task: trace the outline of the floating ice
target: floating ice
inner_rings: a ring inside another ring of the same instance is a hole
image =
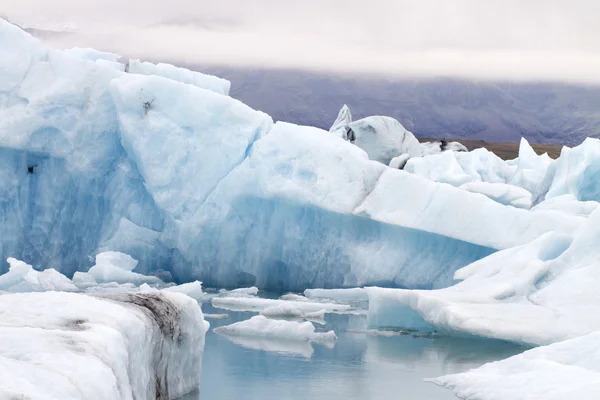
[[[551,400],[594,399],[600,398],[600,333],[596,332],[585,336],[530,350],[502,361],[494,362],[464,373],[432,379],[434,383],[450,388],[461,398],[467,400],[485,400],[508,399],[514,400],[547,399]]]
[[[239,288],[231,290],[227,290],[223,289],[219,290],[219,295],[221,296],[234,297],[243,297],[256,296],[258,293],[258,288],[256,287],[251,287],[247,288]]]
[[[32,266],[13,258],[8,258],[7,262],[10,264],[10,270],[5,274],[0,276],[0,291],[11,292],[60,291],[78,291],[78,288],[66,277],[53,269],[48,269],[40,272],[33,269]]]
[[[596,242],[600,228],[600,211],[595,211],[581,228],[572,236],[549,232],[529,243],[499,252],[457,271],[455,278],[463,281],[454,286],[440,290],[427,291],[366,288],[369,295],[369,318],[371,326],[396,326],[422,328],[432,327],[446,334],[457,335],[473,335],[505,340],[528,345],[545,345],[591,333],[600,329],[600,302],[597,292],[599,251]]]
[[[294,304],[288,304],[282,303],[282,304],[271,306],[264,309],[259,313],[262,315],[271,318],[283,318],[302,319],[313,320],[311,319],[323,320],[323,319],[327,311],[323,309],[318,311],[312,312],[307,312],[298,307]]]
[[[315,326],[310,322],[301,322],[269,319],[262,315],[258,315],[246,320],[229,325],[215,328],[214,332],[232,336],[244,336],[264,338],[273,338],[293,340],[302,340],[316,342],[326,342],[335,340],[337,337],[333,331],[323,332],[315,332]]]
[[[347,289],[307,289],[303,292],[305,296],[310,299],[329,299],[340,302],[361,302],[368,301],[368,295],[366,291],[362,288],[351,288]]]
[[[310,358],[314,351],[310,341],[291,339],[283,339],[275,337],[268,337],[268,338],[249,336],[236,336],[226,335],[228,340],[237,345],[250,349],[270,352],[274,352],[286,355],[298,355],[305,358]]]
[[[187,283],[175,286],[173,286],[162,289],[162,291],[180,293],[182,293],[196,300],[201,301],[204,297],[204,293],[202,289],[202,283],[198,281]]]
[[[350,313],[354,312],[351,306],[346,304],[329,303],[304,301],[292,301],[260,298],[256,297],[252,298],[234,297],[215,297],[210,301],[214,307],[235,311],[252,311],[261,312],[268,308],[281,307],[294,308],[298,312],[309,313],[320,312],[322,309],[329,313]]]
[[[146,283],[156,284],[161,283],[160,279],[154,276],[148,276],[136,273],[131,271],[136,267],[138,262],[129,255],[117,252],[106,252],[96,255],[96,263],[88,272],[95,280],[98,283],[108,283],[113,282],[121,284],[128,283],[132,283],[136,285],[140,285]]]
[[[61,400],[68,399],[125,399],[174,398],[185,394],[199,387],[204,339],[203,318],[198,304],[188,297],[178,294],[115,294],[98,297],[72,293],[46,292],[46,293],[0,294],[0,371],[0,397]]]

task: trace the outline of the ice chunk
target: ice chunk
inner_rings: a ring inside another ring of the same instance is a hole
[[[348,125],[352,122],[352,116],[349,108],[345,103],[339,112],[339,113],[335,121],[331,127],[329,132],[337,134],[342,137],[346,140],[351,140],[347,136],[348,129]]]
[[[115,252],[106,252],[96,255],[96,264],[87,272],[99,283],[105,283],[114,282],[119,284],[128,283],[132,283],[139,286],[143,283],[149,283],[154,284],[163,283],[160,279],[154,276],[148,276],[133,272],[131,271],[137,266],[137,260],[126,254]]]
[[[163,291],[170,292],[182,293],[196,300],[200,301],[204,298],[204,293],[202,289],[202,283],[198,281],[194,281],[194,282],[182,284],[181,285],[173,286],[162,289]]]
[[[130,59],[126,71],[132,74],[153,75],[164,77],[172,80],[186,84],[190,84],[200,88],[209,90],[222,95],[228,95],[231,86],[230,82],[224,79],[213,76],[163,63],[155,64],[148,62],[142,62],[136,59]]]
[[[327,311],[323,309],[318,311],[311,312],[307,312],[298,307],[294,304],[288,304],[282,303],[282,304],[271,306],[266,308],[260,312],[260,314],[270,318],[281,318],[302,319],[313,320],[311,319],[323,320],[324,317]]]
[[[402,154],[401,156],[395,157],[390,161],[389,166],[390,167],[396,169],[403,169],[410,158],[410,155],[406,154]]]
[[[322,332],[315,332],[315,326],[310,322],[301,322],[269,319],[261,315],[252,317],[248,320],[239,322],[229,325],[215,328],[213,332],[233,336],[244,336],[266,338],[273,338],[293,340],[302,340],[316,342],[325,342],[337,339],[334,331]]]
[[[228,340],[237,345],[250,349],[270,352],[274,352],[282,354],[297,355],[301,356],[305,358],[309,358],[313,355],[314,350],[310,342],[301,340],[289,339],[283,339],[272,337],[267,338],[248,336],[236,336],[226,335]]]
[[[378,116],[373,116],[349,123],[348,128],[355,139],[351,141],[366,152],[371,160],[378,161],[388,166],[392,159],[402,154],[408,154],[412,157],[421,157],[421,148],[417,139],[396,120],[390,117]]]
[[[439,234],[472,243],[497,249],[504,249],[527,243],[545,233],[552,231],[559,233],[572,234],[586,219],[551,211],[539,211],[535,213],[520,209],[505,206],[485,197],[458,189],[448,185],[442,185],[405,172],[387,168],[381,176],[375,188],[360,206],[355,211],[371,218],[385,222]]]
[[[78,288],[82,289],[86,289],[90,287],[97,286],[98,284],[94,277],[90,274],[85,272],[80,272],[78,271],[74,273],[72,280],[73,284],[77,286]]]
[[[600,186],[598,183],[598,174],[600,170],[600,140],[592,138],[587,138],[581,145],[571,149],[566,147],[562,149],[560,157],[554,163],[554,173],[551,185],[545,197],[547,199],[567,194],[573,195],[577,199],[581,201],[600,201]]]
[[[261,312],[268,308],[277,307],[285,307],[289,309],[293,308],[298,311],[311,313],[323,310],[329,313],[349,313],[353,312],[352,306],[345,304],[328,303],[318,302],[292,301],[258,298],[224,297],[216,297],[211,300],[212,305],[215,307],[235,311],[254,311]]]
[[[532,200],[535,204],[543,197],[550,187],[551,182],[548,175],[553,173],[551,169],[554,161],[545,153],[539,156],[535,152],[526,139],[522,138],[520,143],[519,152],[519,156],[517,160],[518,167],[515,173],[508,182],[513,185],[521,187],[532,193]]]
[[[517,400],[540,399],[565,400],[578,399],[595,399],[600,397],[600,333],[596,332],[581,337],[530,350],[505,360],[491,363],[464,373],[445,376],[430,380],[435,383],[452,389],[460,398],[468,400],[487,400],[506,399]]]
[[[361,149],[321,130],[278,122],[268,134],[256,142],[249,157],[222,180],[193,217],[186,221],[196,232],[180,248],[185,249],[184,256],[194,261],[194,274],[186,279],[201,278],[210,286],[237,286],[242,279],[262,288],[300,291],[310,287],[353,287],[369,284],[383,284],[391,286],[427,288],[449,286],[454,270],[495,251],[489,248],[455,240],[456,232],[462,232],[465,224],[476,224],[474,219],[456,218],[453,227],[445,232],[455,237],[444,237],[439,230],[432,234],[416,223],[408,228],[383,214],[378,222],[368,218],[360,206],[378,190],[381,173],[389,169],[379,163],[370,161]],[[402,207],[407,207],[406,214],[418,214],[436,191],[438,184],[406,174],[415,179],[408,182],[397,181],[385,195],[389,198],[389,209],[383,213],[392,214]],[[414,189],[428,192],[421,204],[407,205],[411,196],[402,195]],[[496,210],[485,209],[485,201],[479,201],[482,215]],[[439,200],[440,214],[450,207]],[[547,229],[556,229],[558,224],[548,224]],[[463,195],[473,195],[454,189]],[[393,204],[396,197],[401,204]],[[519,236],[511,231],[510,237]]]
[[[203,317],[197,302],[180,294],[133,294],[93,296],[59,292],[40,293],[8,294],[0,295],[0,369],[0,392],[2,397],[58,400],[69,399],[121,399],[176,398],[199,387],[204,340]]]
[[[532,194],[526,190],[520,187],[512,185],[500,183],[474,182],[469,182],[460,186],[460,189],[475,193],[479,193],[501,204],[508,205],[518,208],[529,209],[532,203]]]
[[[454,335],[473,335],[510,341],[528,345],[545,345],[590,333],[600,329],[600,302],[597,294],[599,249],[596,243],[600,224],[600,211],[595,211],[573,237],[550,232],[527,244],[499,252],[457,271],[455,278],[463,281],[443,290],[423,291],[366,288],[369,295],[369,319],[384,319],[384,324],[399,326],[427,323],[439,331]],[[408,318],[403,315],[405,311],[410,314]],[[415,312],[423,319],[417,319]]]
[[[270,129],[273,120],[267,115],[253,110],[236,100],[194,87],[154,76],[129,76],[113,80],[110,85],[117,109],[121,130],[121,138],[128,155],[134,160],[144,180],[145,187],[152,196],[155,202],[167,214],[171,239],[165,238],[171,246],[184,248],[185,244],[177,242],[177,238],[191,236],[198,228],[194,226],[189,226],[189,222],[207,197],[230,171],[246,158],[254,142]],[[168,158],[164,151],[168,148]]]
[[[0,276],[0,291],[11,292],[53,291],[78,291],[79,289],[65,276],[53,269],[48,269],[41,272],[34,270],[32,266],[14,258],[8,258],[7,261],[10,265],[9,271],[5,274]]]
[[[405,165],[404,170],[413,174],[422,176],[437,182],[447,183],[457,187],[468,182],[506,183],[512,178],[518,166],[511,165],[502,160],[494,154],[483,148],[479,148],[471,152],[444,152],[423,157],[412,158]]]
[[[362,288],[352,288],[348,289],[307,289],[303,292],[305,296],[310,299],[329,299],[340,302],[361,302],[368,301],[368,295],[366,291]]]
[[[219,295],[221,296],[234,297],[245,297],[256,296],[258,293],[258,288],[256,287],[251,287],[247,288],[239,288],[231,290],[227,290],[223,289],[219,290]]]

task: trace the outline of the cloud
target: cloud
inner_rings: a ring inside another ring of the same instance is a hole
[[[24,26],[49,30],[67,30],[69,35],[49,35],[44,39],[52,45],[63,48],[76,46],[93,47],[134,57],[185,63],[308,69],[320,71],[429,76],[456,76],[486,79],[551,80],[600,83],[600,25],[595,21],[600,13],[600,2],[593,0],[506,0],[502,1],[466,0],[306,0],[218,0],[123,1],[111,0],[3,0],[2,14]]]

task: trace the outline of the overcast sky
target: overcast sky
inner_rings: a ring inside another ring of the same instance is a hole
[[[339,72],[437,76],[443,75],[498,79],[552,80],[600,83],[600,0],[258,0],[1,0],[0,14],[26,27],[70,31],[69,35],[52,36],[46,40],[56,47],[94,47],[129,56],[174,62],[311,69]]]

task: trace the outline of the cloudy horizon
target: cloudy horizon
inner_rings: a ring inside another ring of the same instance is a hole
[[[392,0],[371,0],[368,5],[360,0],[306,0],[302,2],[275,0],[220,0],[218,4],[205,0],[140,1],[89,0],[84,3],[73,0],[5,0],[0,15],[24,27],[50,31],[68,32],[61,35],[48,35],[43,39],[55,48],[92,47],[129,56],[177,63],[250,67],[291,68],[339,73],[360,73],[406,76],[444,77],[600,83],[600,30],[595,20],[600,13],[600,3],[593,0],[542,0],[493,2],[474,0],[426,1]]]

